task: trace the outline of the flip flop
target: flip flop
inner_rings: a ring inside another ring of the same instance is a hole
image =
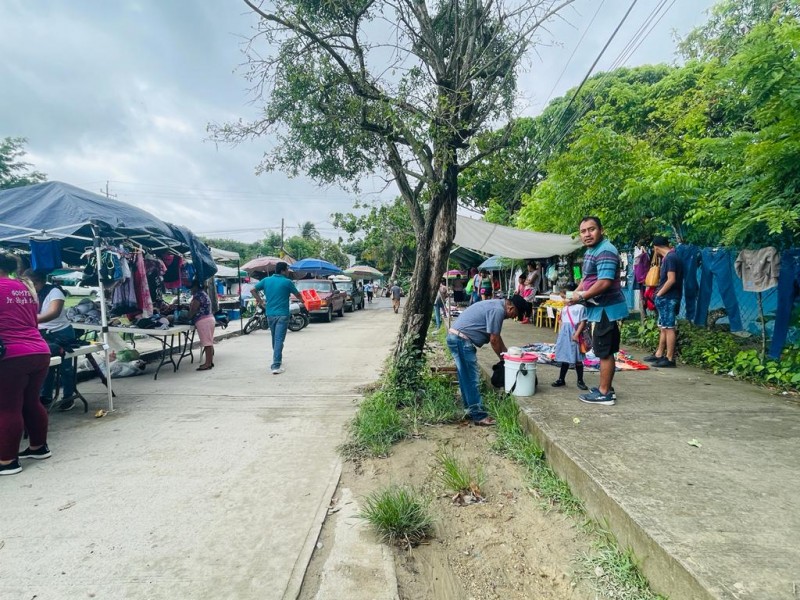
[[[485,417],[485,418],[477,421],[473,421],[474,426],[478,426],[487,427],[496,425],[496,420],[491,417]]]
[[[209,366],[202,365],[195,370],[199,371],[203,371],[212,369],[214,365],[213,364],[213,363]]]

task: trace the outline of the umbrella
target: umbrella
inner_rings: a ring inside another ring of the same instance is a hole
[[[355,277],[368,279],[373,278],[382,278],[383,274],[373,267],[366,265],[356,265],[345,270],[344,273]]]
[[[492,256],[479,265],[478,269],[481,270],[485,269],[490,271],[508,269],[513,265],[514,260],[498,256]]]
[[[445,276],[447,279],[460,277],[464,276],[464,273],[459,270],[454,269],[446,272]]]
[[[342,269],[327,261],[316,258],[305,258],[290,265],[289,269],[297,274],[310,274],[316,276],[325,276],[342,273]]]
[[[261,256],[253,259],[241,266],[241,269],[251,274],[256,272],[269,273],[273,272],[277,263],[280,262],[290,262],[288,260],[272,256]]]

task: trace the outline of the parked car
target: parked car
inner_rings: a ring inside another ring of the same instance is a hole
[[[338,289],[345,292],[346,296],[345,303],[345,310],[351,312],[364,308],[364,292],[351,280],[337,280],[339,279],[333,281]]]
[[[76,285],[61,285],[64,292],[67,297],[72,296],[85,296],[94,298],[99,295],[100,288],[96,286],[88,286],[80,283]]]
[[[333,320],[334,313],[341,317],[344,316],[345,304],[346,295],[344,291],[339,290],[334,282],[326,279],[304,279],[294,282],[299,291],[311,290],[315,290],[320,298],[321,302],[321,308],[309,312],[311,316],[321,316],[329,322]]]

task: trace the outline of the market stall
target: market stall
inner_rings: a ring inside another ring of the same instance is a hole
[[[107,366],[109,362],[108,334],[109,330],[109,313],[106,290],[114,288],[112,303],[125,301],[146,319],[153,316],[157,296],[151,295],[150,289],[159,289],[168,282],[181,286],[183,257],[190,254],[194,276],[202,280],[212,277],[217,268],[206,245],[185,227],[166,223],[147,212],[131,205],[60,182],[48,182],[0,191],[0,246],[28,250],[31,254],[31,265],[35,270],[50,271],[62,268],[62,261],[74,266],[84,264],[84,281],[96,281],[100,299],[96,325],[100,327]],[[108,391],[108,409],[113,411],[113,394],[109,380]],[[126,262],[129,282],[122,286]],[[145,256],[151,261],[152,271],[147,271]],[[162,257],[171,264],[166,265]]]

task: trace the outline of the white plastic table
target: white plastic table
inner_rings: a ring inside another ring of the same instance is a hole
[[[84,406],[84,412],[88,412],[88,402],[78,389],[77,383],[77,361],[79,356],[86,356],[94,370],[101,379],[102,383],[108,387],[108,381],[96,361],[92,355],[104,351],[103,345],[98,344],[89,344],[91,345],[82,346],[65,353],[64,357],[50,357],[50,367],[60,366],[63,361],[69,360],[73,360],[74,385],[75,395],[80,399]],[[59,368],[54,386],[54,397],[50,405],[51,409],[58,404],[57,399],[61,389],[60,372]]]

